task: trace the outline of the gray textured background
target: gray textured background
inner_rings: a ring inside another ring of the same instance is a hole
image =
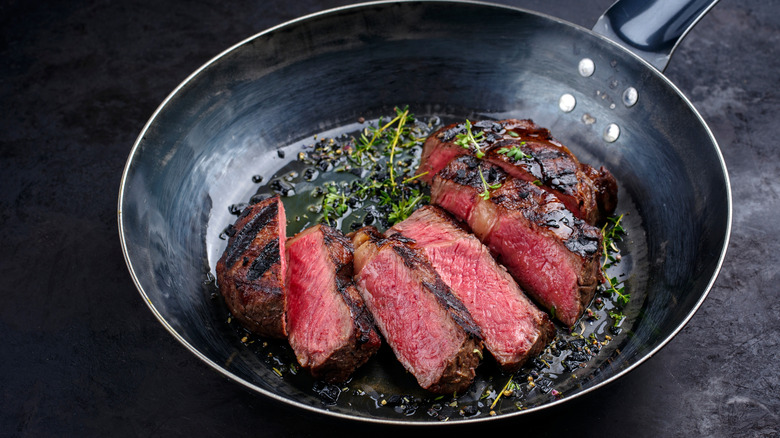
[[[413,435],[421,431],[344,423],[287,409],[244,391],[206,367],[174,340],[150,313],[135,289],[122,258],[116,227],[116,200],[122,168],[137,134],[160,102],[191,72],[230,45],[269,27],[308,13],[349,3],[345,1],[181,1],[117,0],[29,1],[7,0],[0,3],[0,229],[3,242],[0,263],[0,436],[315,436],[354,433]],[[678,49],[665,73],[699,109],[720,143],[730,174],[734,198],[734,224],[730,248],[721,274],[704,305],[679,335],[661,352],[615,384],[557,408],[511,420],[443,430],[488,436],[505,435],[504,426],[515,436],[660,436],[770,437],[780,435],[780,357],[779,242],[774,231],[780,211],[780,128],[778,122],[780,74],[780,2],[773,0],[722,0],[693,30]],[[520,0],[499,2],[544,12],[589,28],[613,0]]]

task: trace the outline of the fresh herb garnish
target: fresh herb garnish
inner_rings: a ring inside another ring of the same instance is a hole
[[[502,184],[501,183],[493,184],[489,184],[486,180],[483,174],[481,166],[479,168],[479,173],[482,183],[484,190],[480,195],[481,199],[488,200],[490,197],[490,190],[492,190],[500,188]]]
[[[483,131],[479,131],[476,135],[472,131],[472,123],[467,119],[464,124],[466,129],[465,133],[457,134],[455,144],[467,149],[474,147],[476,157],[481,159],[484,155],[484,153],[481,149],[480,143],[485,140],[485,135]]]
[[[507,395],[507,396],[511,395],[516,391],[520,390],[520,385],[513,380],[514,376],[510,376],[509,380],[507,382],[501,390],[497,395],[495,400],[493,402],[490,407],[491,410],[494,409],[496,405],[503,395]]]
[[[416,146],[421,147],[427,135],[423,125],[410,113],[408,107],[395,108],[395,116],[386,123],[381,117],[375,124],[370,124],[362,130],[358,139],[346,144],[337,144],[325,151],[341,164],[333,169],[337,173],[352,172],[358,178],[346,177],[353,180],[336,185],[327,182],[319,210],[322,214],[322,221],[330,225],[368,202],[377,207],[379,213],[383,215],[382,221],[392,225],[405,219],[421,204],[428,202],[429,198],[423,191],[423,185],[417,180],[421,175],[414,175],[415,167],[411,164],[421,149],[412,150]]]
[[[357,142],[355,150],[351,152],[350,157],[354,164],[360,166],[379,162],[382,155],[394,155],[397,149],[405,149],[418,144],[422,144],[425,135],[413,126],[415,119],[407,107],[401,108],[395,107],[396,116],[384,125],[381,117],[376,127],[371,125],[366,127],[361,133],[360,138]],[[395,125],[395,130],[391,128]]]
[[[613,327],[619,327],[619,326],[625,317],[625,316],[622,311],[616,310],[612,310],[614,311],[609,311],[608,314],[612,319],[613,317]]]
[[[503,154],[510,158],[511,158],[515,161],[517,161],[534,158],[530,155],[525,153],[520,147],[526,143],[522,141],[519,145],[515,145],[510,148],[506,147],[502,148],[497,151],[499,154]]]
[[[397,115],[396,120],[398,120],[397,126],[392,135],[392,140],[390,145],[389,162],[390,186],[395,187],[396,185],[394,177],[394,160],[395,152],[404,129],[409,112],[407,107],[402,113]],[[395,109],[398,113],[401,110]]]
[[[624,215],[621,214],[619,217],[609,217],[601,230],[604,241],[604,247],[603,252],[604,260],[602,264],[602,269],[607,269],[619,260],[620,255],[620,251],[615,242],[621,241],[626,232],[621,223]]]
[[[392,224],[394,224],[404,220],[417,208],[417,206],[429,198],[418,189],[412,189],[410,194],[406,195],[402,195],[400,200],[394,200],[390,193],[384,192],[382,194],[382,198],[381,205],[385,205],[389,206],[391,210],[388,216],[388,221]]]
[[[344,215],[348,211],[347,198],[345,194],[339,190],[335,183],[329,183],[326,187],[326,192],[322,202],[322,209],[321,211],[325,222],[330,225],[332,220],[334,221]]]
[[[610,217],[601,229],[601,233],[603,237],[602,270],[606,281],[605,286],[605,292],[614,297],[615,303],[620,307],[627,305],[630,299],[630,294],[626,292],[625,285],[615,277],[609,276],[606,270],[621,260],[620,250],[615,243],[622,239],[626,232],[621,223],[623,215],[617,217]],[[608,313],[614,319],[616,326],[625,317],[618,308]]]

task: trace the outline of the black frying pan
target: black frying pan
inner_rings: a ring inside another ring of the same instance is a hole
[[[233,219],[227,207],[247,200],[257,189],[253,174],[270,178],[318,134],[332,135],[359,129],[358,118],[373,119],[391,114],[394,105],[407,105],[419,117],[439,117],[444,121],[485,118],[530,118],[548,128],[584,162],[609,167],[621,188],[618,211],[626,213],[626,284],[632,295],[630,314],[619,337],[571,378],[567,375],[553,382],[558,397],[537,390],[522,401],[523,411],[512,402],[495,405],[495,417],[475,398],[480,392],[502,384],[506,377],[489,369],[480,371],[471,400],[458,400],[467,412],[453,410],[449,420],[478,421],[522,414],[561,403],[617,379],[655,353],[683,327],[704,300],[722,263],[730,233],[731,203],[728,176],[715,138],[689,101],[661,73],[676,43],[713,2],[624,2],[616,5],[595,25],[598,32],[619,39],[650,62],[595,32],[532,12],[488,4],[416,1],[371,3],[324,12],[287,23],[247,39],[219,55],[184,81],[162,104],[144,128],[132,150],[121,183],[118,214],[120,237],[130,272],[145,301],[164,326],[193,353],[216,370],[254,392],[303,409],[349,419],[406,424],[441,424],[425,412],[449,404],[420,396],[391,356],[381,355],[358,373],[347,391],[324,394],[321,387],[302,376],[278,376],[267,353],[283,355],[283,345],[271,345],[267,351],[242,344],[240,334],[233,329],[209,279],[225,243],[218,235]],[[419,404],[413,413],[397,404],[383,406],[378,402],[393,394],[407,394]]]

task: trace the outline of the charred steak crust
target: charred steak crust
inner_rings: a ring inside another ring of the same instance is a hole
[[[511,179],[491,195],[490,202],[503,208],[515,211],[521,211],[531,224],[535,224],[541,230],[547,229],[549,235],[556,235],[568,250],[579,257],[577,280],[579,295],[576,314],[568,315],[563,311],[559,316],[570,327],[583,312],[592,299],[599,284],[602,280],[600,257],[602,246],[602,237],[599,229],[574,216],[561,204],[550,198],[549,194],[540,190],[534,185],[521,180]],[[541,204],[542,208],[534,207]]]
[[[402,235],[396,235],[386,236],[378,231],[375,227],[368,226],[360,229],[354,234],[368,237],[372,244],[378,247],[388,246],[397,254],[408,268],[416,271],[420,274],[421,285],[427,289],[448,312],[458,325],[470,335],[480,339],[482,336],[481,331],[474,321],[471,315],[460,300],[456,297],[431,265],[423,252],[410,246],[414,241]],[[366,237],[360,237],[361,244],[366,241]]]
[[[431,201],[467,223],[481,241],[488,246],[498,261],[504,265],[523,288],[545,308],[554,312],[557,319],[568,325],[574,324],[592,298],[602,277],[599,260],[603,240],[598,229],[573,215],[555,196],[524,180],[512,178],[497,166],[465,154],[453,160],[434,177],[431,192]],[[489,200],[482,200],[478,194],[484,190],[481,178],[478,184],[473,174],[479,174],[480,169],[489,183],[501,183],[500,187],[491,191]]]
[[[597,228],[590,226],[580,219],[576,217],[547,193],[536,186],[517,179],[509,179],[499,188],[493,192],[489,202],[510,210],[519,211],[532,223],[541,228],[546,228],[563,239],[564,244],[568,249],[584,258],[590,258],[600,253],[601,234]],[[568,230],[563,234],[559,234],[558,230]]]
[[[439,380],[432,385],[426,388],[429,391],[440,394],[452,394],[461,392],[467,389],[472,383],[476,374],[475,370],[478,366],[482,349],[482,343],[475,338],[468,337],[456,354],[447,360],[446,365]]]
[[[275,239],[266,244],[252,263],[247,274],[246,279],[249,281],[253,281],[260,277],[272,267],[276,263],[280,262],[280,249],[279,240]]]
[[[385,236],[373,227],[364,227],[350,234],[355,247],[355,276],[359,291],[374,316],[377,326],[400,362],[417,380],[421,387],[432,392],[449,394],[464,390],[473,382],[480,359],[482,347],[481,333],[468,312],[452,293],[428,262],[422,251],[409,248],[410,241],[400,236]]]
[[[450,315],[468,334],[481,339],[481,329],[477,326],[469,312],[458,298],[454,295],[449,287],[432,268],[422,252],[411,248],[406,243],[402,245],[392,245],[392,249],[396,252],[410,269],[423,271],[427,280],[422,280],[421,285],[427,289],[438,301],[441,305],[447,309]]]
[[[498,121],[483,120],[472,124],[472,134],[485,136],[481,147],[485,159],[501,167],[513,177],[531,181],[538,181],[544,189],[556,195],[574,214],[592,224],[600,222],[613,213],[617,204],[617,183],[609,171],[602,167],[598,170],[578,160],[568,148],[553,138],[549,131],[528,120],[509,119]],[[476,153],[474,149],[467,149],[454,143],[458,135],[466,132],[465,123],[455,123],[442,128],[430,136],[424,145],[418,174],[423,174],[421,179],[428,182],[450,161],[460,155]],[[522,153],[510,154],[506,152],[515,149]]]
[[[236,230],[229,241],[224,254],[225,258],[224,264],[228,268],[232,268],[235,263],[240,256],[245,253],[256,237],[269,223],[277,218],[278,212],[278,202],[270,201],[276,198],[268,198],[271,199],[245,208],[240,215],[232,228]]]
[[[509,210],[520,211],[530,221],[540,227],[555,230],[564,229],[569,230],[564,241],[568,249],[584,257],[591,257],[595,254],[600,254],[601,234],[597,228],[576,217],[555,198],[535,184],[510,177],[499,167],[491,163],[465,154],[455,159],[453,165],[443,168],[437,176],[442,180],[449,180],[461,186],[467,186],[480,191],[484,190],[480,171],[489,185],[502,185],[498,189],[491,191],[490,202]],[[562,234],[554,231],[556,235]]]
[[[287,241],[288,271],[288,295],[286,311],[289,341],[301,366],[309,370],[313,377],[332,383],[344,382],[377,351],[382,343],[372,319],[352,279],[353,244],[337,230],[325,225],[318,225],[299,233]]]
[[[422,248],[432,265],[469,311],[481,329],[485,345],[504,371],[513,372],[520,368],[527,359],[539,354],[554,337],[555,328],[547,314],[539,309],[529,300],[504,268],[497,264],[485,246],[460,223],[438,206],[428,205],[417,210],[405,220],[393,226],[386,234],[404,236],[413,242],[413,246]]]
[[[376,344],[377,349],[379,345],[378,336],[373,317],[366,307],[363,300],[355,286],[353,275],[353,256],[354,250],[352,241],[339,231],[329,226],[322,225],[323,238],[330,257],[335,267],[336,277],[335,275],[336,288],[349,308],[355,324],[355,338],[358,345],[366,343]]]
[[[439,179],[452,181],[461,186],[466,186],[481,190],[483,189],[482,177],[484,177],[486,182],[490,185],[501,185],[510,177],[499,167],[469,155],[462,155],[455,159],[455,165],[449,165],[442,169],[437,175]],[[480,177],[480,169],[482,173]]]
[[[225,250],[216,267],[217,281],[220,291],[231,314],[248,330],[259,335],[274,338],[285,338],[284,313],[286,263],[284,254],[285,222],[284,210],[279,197],[272,197],[259,203],[247,206],[230,229],[231,236]]]

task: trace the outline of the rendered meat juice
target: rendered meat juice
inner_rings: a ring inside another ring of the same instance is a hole
[[[623,193],[617,211],[625,213],[620,223],[628,238],[616,240],[614,248],[619,250],[620,263],[612,263],[605,271],[609,278],[619,280],[632,295],[630,302],[621,305],[612,293],[601,287],[585,313],[572,328],[558,325],[556,337],[541,354],[515,373],[503,373],[489,357],[478,367],[476,381],[466,392],[442,398],[421,390],[385,346],[347,382],[341,385],[328,384],[314,379],[304,371],[298,369],[293,352],[285,342],[261,339],[246,332],[232,319],[230,324],[243,345],[258,356],[276,377],[320,398],[325,405],[363,406],[367,409],[392,409],[400,418],[417,417],[433,417],[441,420],[508,412],[549,402],[576,390],[582,377],[592,375],[594,369],[609,366],[610,357],[618,354],[639,314],[644,297],[632,291],[641,290],[647,274],[636,268],[646,256],[642,224],[630,198]],[[397,149],[392,157],[380,154],[356,167],[348,158],[364,135],[385,125],[393,115],[368,121],[358,121],[288,145],[258,160],[272,160],[278,164],[275,172],[247,176],[253,185],[252,189],[234,197],[213,213],[207,243],[212,258],[224,248],[223,232],[245,205],[276,194],[280,195],[287,212],[288,237],[317,223],[327,223],[347,233],[365,225],[372,225],[383,231],[396,222],[389,219],[388,200],[376,194],[366,195],[365,186],[389,178],[387,164],[393,162],[398,184],[413,177],[422,150],[421,144]],[[417,136],[422,139],[439,127],[462,119],[417,116],[414,122]],[[413,180],[409,185],[419,190],[422,197],[407,213],[427,203],[428,187]],[[216,303],[218,311],[224,312],[226,321],[231,316]],[[323,202],[329,195],[332,203]],[[334,208],[343,209],[333,215]]]

